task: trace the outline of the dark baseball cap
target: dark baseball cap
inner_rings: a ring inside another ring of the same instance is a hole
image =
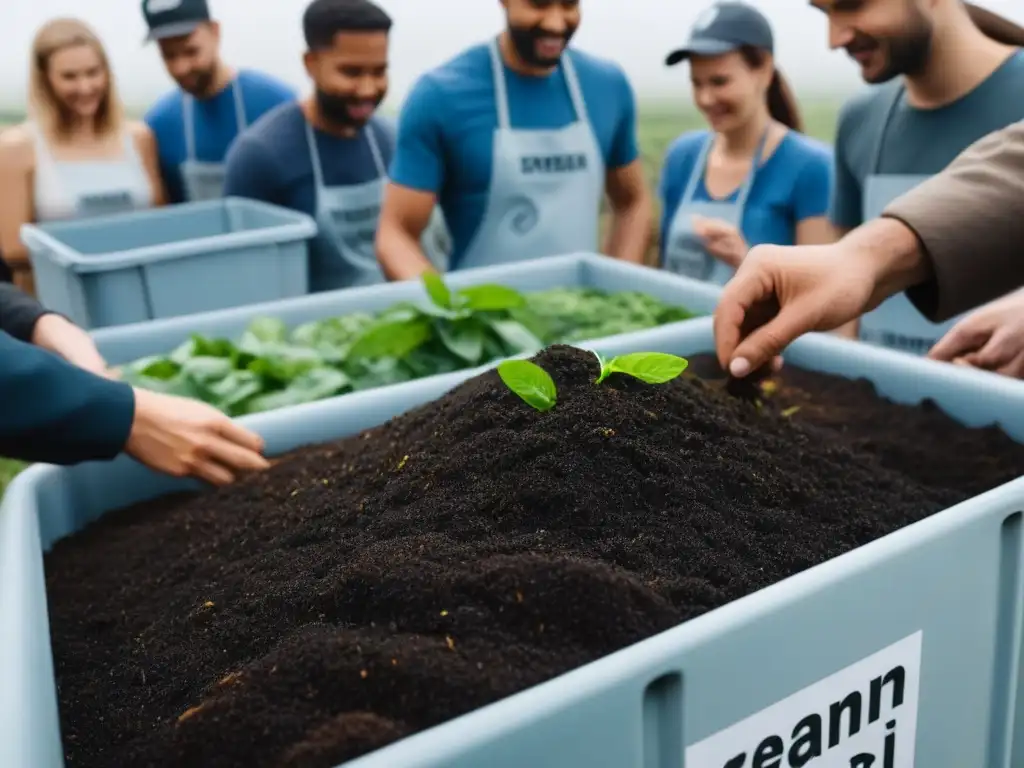
[[[666,66],[673,66],[693,56],[716,56],[734,51],[744,46],[749,46],[773,53],[773,34],[769,23],[765,16],[752,6],[742,2],[724,1],[707,8],[697,19],[684,46],[670,53],[665,60]]]
[[[146,42],[167,38],[188,35],[201,25],[212,20],[206,0],[143,0],[142,9],[149,32],[146,38]]]

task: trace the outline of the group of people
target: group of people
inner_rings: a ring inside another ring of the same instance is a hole
[[[0,135],[0,248],[19,286],[32,291],[31,269],[18,235],[22,223],[241,195],[314,215],[319,232],[309,251],[312,291],[415,278],[429,270],[452,270],[585,251],[643,264],[655,227],[654,195],[647,185],[637,144],[637,100],[620,66],[569,46],[582,20],[582,0],[501,0],[508,22],[501,33],[419,77],[395,124],[376,114],[388,87],[389,15],[370,0],[312,0],[304,15],[305,67],[313,88],[305,98],[268,74],[230,67],[219,54],[220,29],[204,0],[144,0],[148,30],[178,88],[158,101],[139,124],[125,119],[104,47],[86,25],[76,20],[57,20],[42,28],[33,44],[29,120]],[[666,66],[688,63],[694,102],[708,122],[708,130],[684,133],[670,146],[661,170],[659,268],[726,286],[715,322],[720,359],[738,377],[769,362],[795,337],[810,330],[833,330],[868,342],[1024,377],[1024,296],[1006,293],[1018,285],[1010,238],[1022,227],[1021,159],[1002,158],[1024,139],[1024,28],[960,0],[811,0],[829,18],[829,47],[846,49],[871,87],[844,106],[833,148],[803,135],[799,106],[778,68],[771,26],[752,4],[724,0],[702,12],[684,45],[666,55]],[[100,457],[123,447],[157,468],[225,483],[241,470],[263,467],[259,439],[204,406],[136,391],[110,378],[87,336],[49,319],[64,334],[59,345],[22,328],[21,337],[50,351],[24,352],[0,381],[19,416],[0,430],[0,452],[57,462]],[[760,302],[776,302],[778,314],[744,339],[740,331],[745,316]],[[611,214],[605,242],[599,243],[599,218],[605,204]],[[992,298],[1000,300],[965,319],[956,315]],[[72,376],[53,351],[87,370]],[[0,333],[0,347],[20,344]]]

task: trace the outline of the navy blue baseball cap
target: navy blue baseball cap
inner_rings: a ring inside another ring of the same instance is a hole
[[[749,46],[772,53],[774,44],[772,30],[766,17],[752,6],[742,2],[722,1],[708,8],[699,16],[691,30],[689,38],[684,46],[668,54],[665,61],[667,66],[673,66],[694,56],[715,56],[729,53],[745,46]]]
[[[146,41],[151,41],[188,35],[201,25],[212,20],[206,0],[143,0],[142,9],[145,21],[149,30]]]

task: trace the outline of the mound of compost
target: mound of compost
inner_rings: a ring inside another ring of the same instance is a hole
[[[903,471],[894,453],[870,451],[880,436],[838,438],[829,423],[813,424],[814,408],[755,407],[689,375],[657,387],[618,374],[595,386],[598,364],[589,352],[555,346],[535,358],[558,383],[558,404],[545,414],[528,407],[490,372],[468,381],[446,396],[355,437],[291,454],[269,471],[225,489],[143,503],[110,515],[56,546],[46,560],[50,619],[68,766],[142,766],[326,768],[554,677],[915,522],[971,494]],[[891,429],[930,423],[925,440],[935,449],[963,451],[973,433],[990,442],[990,433],[963,429],[937,412],[890,405],[873,396],[856,406],[862,421],[883,417]],[[1003,477],[990,479],[992,485],[1022,471],[1021,453],[1003,436]],[[780,387],[778,400],[799,398],[804,389]],[[902,423],[884,414],[917,412]]]

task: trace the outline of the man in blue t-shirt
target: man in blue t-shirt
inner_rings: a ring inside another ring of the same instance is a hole
[[[617,65],[567,47],[582,18],[579,0],[501,0],[507,15],[507,28],[492,42],[473,47],[419,79],[404,104],[399,121],[397,144],[377,240],[377,255],[389,279],[410,279],[431,268],[416,242],[438,203],[452,235],[451,269],[460,269],[598,249],[599,212],[606,192],[613,217],[606,252],[625,261],[642,262],[652,229],[652,203],[637,150],[635,97],[624,73]]]
[[[162,175],[171,203],[219,198],[223,190],[223,160],[233,140],[245,127],[276,106],[295,98],[294,89],[273,77],[250,70],[234,70],[219,58],[220,26],[211,17],[206,0],[144,0],[142,9],[149,30],[148,41],[157,41],[167,70],[180,88],[158,100],[144,118],[156,136]]]
[[[374,243],[388,165],[395,149],[394,125],[374,114],[388,91],[388,41],[392,20],[382,9],[367,0],[315,0],[307,8],[303,21],[307,48],[305,64],[314,86],[313,97],[278,107],[243,133],[231,148],[226,161],[225,194],[268,202],[312,215],[317,219],[319,233],[310,246],[310,289],[315,292],[384,282],[374,251]],[[437,216],[422,245],[435,262],[444,262],[444,225]]]

